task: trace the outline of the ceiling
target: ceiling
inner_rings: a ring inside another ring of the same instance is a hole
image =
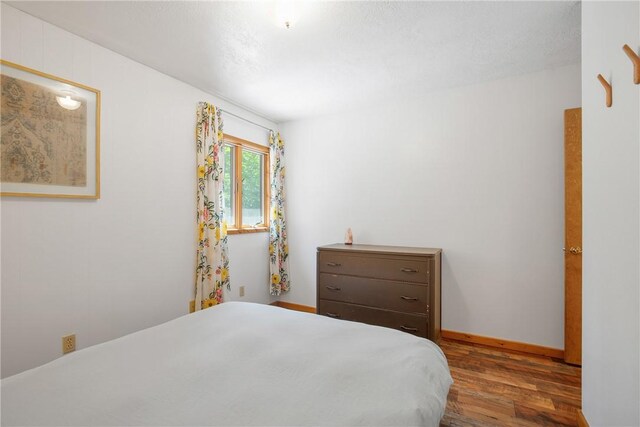
[[[433,90],[471,84],[580,62],[580,2],[299,2],[295,4],[297,20],[290,30],[276,24],[276,2],[66,2],[41,2],[9,2],[12,6],[201,89],[224,98],[277,122],[324,114],[368,104],[424,94]]]

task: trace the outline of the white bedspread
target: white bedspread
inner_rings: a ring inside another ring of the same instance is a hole
[[[430,341],[390,329],[344,321],[257,304],[231,302],[67,355],[45,365],[1,380],[1,420],[3,426],[20,425],[128,426],[133,425],[201,426],[209,425],[370,426],[379,425],[437,427],[443,414],[451,379],[446,360],[439,348]]]

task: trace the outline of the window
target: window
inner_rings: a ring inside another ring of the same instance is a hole
[[[269,147],[263,146],[228,135],[224,135],[224,188],[223,199],[224,217],[228,226],[228,234],[234,234],[238,233],[268,231],[269,175]]]

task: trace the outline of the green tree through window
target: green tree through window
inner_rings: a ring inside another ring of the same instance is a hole
[[[234,200],[233,195],[235,192],[232,186],[232,176],[234,173],[233,169],[234,161],[233,155],[234,151],[230,145],[224,145],[224,169],[223,192],[223,196],[224,218],[227,222],[227,224],[234,224],[235,213],[233,204]]]
[[[262,180],[263,172],[262,165],[263,155],[258,153],[246,150],[242,150],[242,211],[243,223],[249,225],[257,225],[263,223],[263,215],[262,211],[263,207],[263,191]]]

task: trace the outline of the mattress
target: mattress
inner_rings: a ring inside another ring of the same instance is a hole
[[[148,425],[153,426],[308,426],[312,425],[333,426],[437,426],[444,413],[448,391],[452,381],[444,354],[434,343],[396,330],[340,320],[259,304],[228,302],[212,308],[184,316],[160,325],[66,355],[45,365],[1,380],[1,425],[116,426]]]

